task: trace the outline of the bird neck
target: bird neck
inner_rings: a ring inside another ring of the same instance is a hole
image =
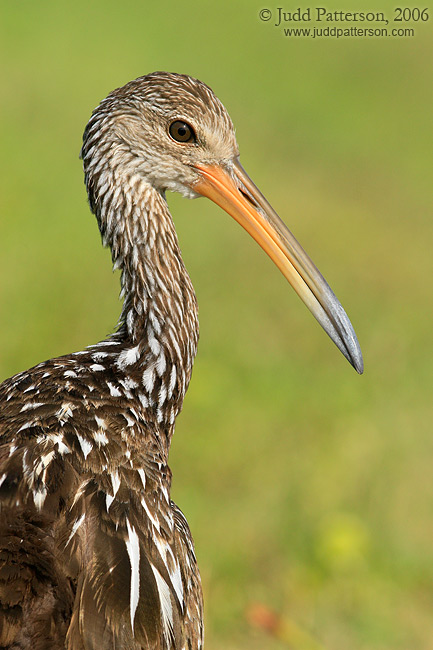
[[[175,418],[180,410],[190,379],[198,341],[198,321],[196,295],[182,259],[175,229],[164,195],[140,178],[134,177],[123,183],[121,187],[91,204],[96,214],[104,243],[111,248],[114,267],[121,270],[121,294],[124,300],[118,330],[110,340],[117,343],[116,369],[130,378],[131,385],[137,385],[142,405],[154,413],[158,424],[172,430]]]

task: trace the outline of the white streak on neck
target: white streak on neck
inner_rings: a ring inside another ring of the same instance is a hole
[[[119,355],[118,359],[116,364],[119,369],[122,370],[126,367],[132,365],[137,362],[140,356],[140,352],[139,345],[123,350]]]

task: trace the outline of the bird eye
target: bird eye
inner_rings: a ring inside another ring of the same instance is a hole
[[[196,137],[194,131],[191,126],[184,122],[179,120],[172,123],[169,128],[169,134],[175,141],[183,143],[192,143],[196,141]]]

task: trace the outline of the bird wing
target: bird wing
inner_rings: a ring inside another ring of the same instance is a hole
[[[57,552],[56,539],[65,520],[59,517],[76,481],[75,473],[70,463],[64,461],[66,446],[56,413],[61,406],[52,401],[38,399],[35,378],[31,372],[19,374],[0,385],[0,641],[0,647],[44,650],[49,639],[53,650],[64,648],[64,641],[74,601],[74,578],[66,573]]]

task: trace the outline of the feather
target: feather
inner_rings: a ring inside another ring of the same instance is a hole
[[[130,525],[129,519],[126,519],[128,534],[128,538],[126,541],[126,546],[130,560],[131,568],[130,595],[130,609],[131,627],[134,634],[134,621],[139,599],[140,577],[140,546],[137,533],[134,527]]]
[[[161,619],[162,619],[165,640],[167,648],[170,648],[173,638],[173,612],[170,589],[168,585],[162,577],[158,570],[151,563],[151,566],[157,585],[160,602]]]

